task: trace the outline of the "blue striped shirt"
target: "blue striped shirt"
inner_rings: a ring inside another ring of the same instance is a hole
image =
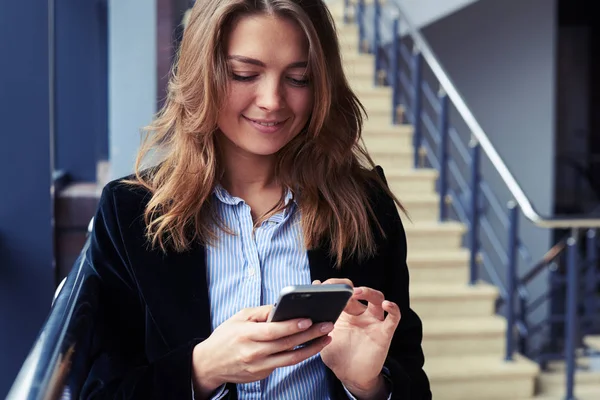
[[[311,284],[309,263],[300,225],[300,213],[295,202],[281,212],[271,217],[255,230],[250,208],[242,199],[231,196],[223,187],[218,187],[213,195],[220,201],[215,202],[216,209],[223,222],[234,234],[234,236],[219,230],[217,243],[206,247],[207,274],[211,312],[211,321],[213,330],[243,308],[255,307],[275,303],[281,289],[288,285]],[[323,400],[330,399],[330,388],[327,376],[326,368],[318,354],[296,365],[276,369],[270,376],[261,381],[237,385],[238,399],[243,400],[266,399],[306,399]],[[227,393],[223,388],[215,398],[223,397]],[[292,194],[288,192],[286,204],[292,201]]]

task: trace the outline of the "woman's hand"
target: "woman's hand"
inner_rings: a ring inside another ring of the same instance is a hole
[[[321,357],[323,361],[335,374],[350,392],[360,398],[376,398],[383,391],[384,380],[380,375],[396,328],[401,318],[399,307],[395,304],[385,300],[382,292],[366,287],[359,287],[354,289],[354,294],[346,307],[335,324],[335,330],[329,335],[332,339],[331,343],[321,351]],[[347,279],[329,279],[322,284],[334,284],[343,283],[353,286],[352,282]],[[367,301],[368,305],[362,304],[359,300]],[[312,284],[321,284],[318,280]]]
[[[244,309],[219,326],[206,340],[195,346],[192,357],[193,367],[194,387],[197,398],[207,398],[216,389],[225,383],[245,383],[257,381],[266,378],[276,368],[296,364],[317,354],[333,340],[327,335],[333,328],[333,324],[327,323],[312,325],[312,321],[305,319],[296,319],[287,321],[266,323],[272,305],[254,308]],[[309,345],[293,350],[295,347],[317,338]]]

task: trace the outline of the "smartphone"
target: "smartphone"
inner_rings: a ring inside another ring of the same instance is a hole
[[[301,285],[287,286],[281,290],[278,301],[275,304],[268,318],[267,322],[276,322],[299,318],[310,318],[314,323],[329,322],[335,323],[339,316],[346,306],[353,294],[353,288],[345,284],[323,284],[321,285]]]

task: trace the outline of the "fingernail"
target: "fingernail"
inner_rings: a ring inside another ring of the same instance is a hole
[[[333,328],[333,324],[329,322],[327,323],[323,323],[320,328],[320,331],[324,333],[326,332],[330,332]]]
[[[361,288],[355,288],[354,290],[354,294],[361,294],[363,291],[363,289]]]
[[[298,328],[301,329],[306,329],[308,328],[312,325],[312,321],[309,319],[305,319],[298,322]]]

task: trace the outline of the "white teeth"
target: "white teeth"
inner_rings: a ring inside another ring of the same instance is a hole
[[[271,127],[269,126],[274,126],[278,123],[277,122],[271,123],[264,123],[256,121],[255,121],[256,123],[261,125],[264,126]]]

